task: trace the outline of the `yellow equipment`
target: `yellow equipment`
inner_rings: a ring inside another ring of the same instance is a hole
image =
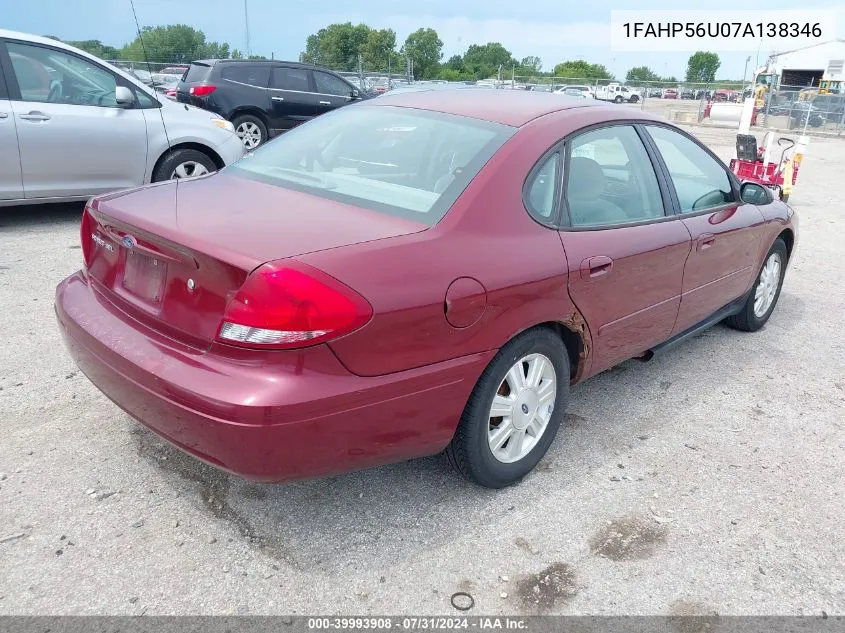
[[[821,80],[819,86],[819,94],[837,94],[841,93],[842,89],[842,82],[837,80]]]

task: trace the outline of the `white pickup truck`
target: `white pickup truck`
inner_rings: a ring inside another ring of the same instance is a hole
[[[628,102],[635,103],[641,100],[642,96],[639,91],[617,83],[612,83],[606,86],[598,86],[595,90],[595,98],[600,100],[611,101],[618,103]]]

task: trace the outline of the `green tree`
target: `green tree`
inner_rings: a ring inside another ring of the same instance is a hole
[[[120,52],[120,59],[130,61],[145,61],[167,63],[185,63],[198,59],[229,56],[229,45],[215,42],[206,42],[204,33],[187,25],[177,24],[173,25],[151,27],[147,26],[142,29],[143,40],[139,37],[124,46]]]
[[[115,47],[103,44],[100,40],[86,40],[82,41],[63,41],[65,43],[85,51],[101,59],[108,60],[118,60],[120,57],[120,51]]]
[[[522,59],[519,65],[521,68],[534,74],[540,73],[542,68],[542,61],[539,57],[535,56],[529,56]]]
[[[477,79],[483,79],[496,75],[500,66],[505,66],[509,71],[515,62],[511,53],[501,44],[497,42],[489,42],[482,45],[471,45],[467,50],[463,58],[465,68],[474,74]]]
[[[656,82],[661,80],[661,77],[646,66],[640,66],[629,69],[626,76],[626,81],[633,82]]]
[[[452,55],[447,61],[444,65],[445,68],[456,71],[461,72],[465,70],[464,62],[462,56],[458,55]]]
[[[402,54],[413,60],[414,78],[431,78],[436,76],[439,70],[439,63],[443,55],[442,51],[443,43],[434,29],[428,28],[420,28],[408,36],[401,50]]]
[[[395,70],[397,66],[398,56],[395,50],[396,44],[396,33],[391,29],[371,29],[360,51],[363,59],[363,65],[366,70]]]
[[[369,26],[362,24],[354,25],[350,22],[332,24],[309,36],[306,41],[306,49],[302,55],[303,61],[324,66],[343,71],[357,71],[359,54],[363,55],[365,47],[372,31]]]
[[[598,64],[592,64],[584,60],[573,60],[560,63],[555,66],[553,72],[555,77],[578,79],[613,79],[613,75],[607,70],[605,66]]]
[[[718,54],[712,52],[698,51],[691,55],[689,59],[686,74],[686,82],[703,82],[710,83],[715,80],[716,73],[721,64]]]

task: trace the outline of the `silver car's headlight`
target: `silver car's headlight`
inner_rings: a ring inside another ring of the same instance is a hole
[[[218,127],[234,133],[235,129],[231,122],[224,119],[218,118],[210,118],[211,122]]]

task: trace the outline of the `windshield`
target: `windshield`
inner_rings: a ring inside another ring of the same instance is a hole
[[[226,172],[272,184],[411,219],[432,225],[442,218],[460,194],[487,161],[516,130],[511,127],[468,118],[407,108],[352,105],[321,116],[288,132],[256,150],[239,162],[227,168]]]

